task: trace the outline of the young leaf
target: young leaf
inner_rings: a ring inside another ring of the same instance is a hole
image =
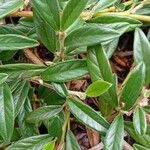
[[[150,62],[149,56],[150,54],[150,43],[147,38],[146,36],[141,29],[137,28],[135,31],[134,47],[134,59],[137,65],[138,64],[142,61],[145,63],[146,70],[145,77],[145,84],[148,84],[150,81],[150,64],[149,66]]]
[[[84,75],[87,74],[87,65],[85,60],[71,60],[63,62],[62,62],[49,67],[42,73],[42,79],[47,81],[56,82],[65,82],[75,79],[79,78]]]
[[[141,63],[133,69],[130,73],[125,81],[121,96],[120,97],[120,101],[124,102],[125,104],[124,110],[128,110],[133,107],[136,102],[139,95],[143,86],[145,77],[145,65],[142,63]]]
[[[65,45],[68,49],[71,48],[75,48],[85,46],[90,46],[98,44],[105,41],[110,40],[119,36],[119,33],[112,29],[104,27],[105,26],[101,26],[97,24],[87,24],[75,30],[68,35],[65,40]]]
[[[104,142],[104,144],[105,150],[121,150],[123,146],[124,132],[124,124],[123,117],[124,116],[120,115],[116,117],[110,126],[109,130],[107,131],[106,136]]]
[[[53,53],[56,51],[57,47],[57,40],[55,32],[53,29],[53,28],[50,27],[48,23],[44,21],[36,11],[32,12],[34,13],[34,21],[36,28],[37,34],[39,38],[42,42],[47,48],[47,49]]]
[[[27,81],[24,80],[20,82],[14,92],[13,94],[15,109],[15,118],[17,116],[24,104],[28,94],[29,89],[29,85]]]
[[[95,97],[99,96],[107,91],[108,91],[108,90],[111,86],[112,84],[109,83],[105,81],[101,80],[98,80],[94,82],[87,88],[86,93],[87,95],[91,97]]]
[[[58,0],[32,0],[33,7],[36,12],[43,18],[43,20],[55,30],[59,30],[60,26],[60,20],[59,9],[59,5]]]
[[[93,11],[98,11],[108,7],[112,5],[119,0],[100,0],[93,9]]]
[[[55,146],[55,141],[51,141],[53,142],[50,142],[44,146],[43,150],[54,150]]]
[[[133,146],[133,150],[149,150],[149,148],[148,147],[144,147],[144,146],[138,144],[134,144]]]
[[[74,116],[86,125],[100,132],[104,133],[108,129],[109,125],[105,119],[97,112],[85,104],[79,101],[80,100],[76,100],[69,98],[68,99],[68,104],[70,109]]]
[[[0,85],[0,96],[1,94],[0,99],[0,134],[2,137],[4,141],[9,142],[10,142],[13,132],[14,126],[14,115],[15,117],[14,110],[14,106],[13,99],[9,86],[5,83],[4,83]]]
[[[0,73],[0,84],[4,83],[7,79],[8,77],[9,76],[5,73]]]
[[[75,137],[71,131],[72,130],[68,130],[67,132],[66,139],[66,150],[81,150],[81,149]]]
[[[22,49],[35,47],[39,45],[39,43],[35,40],[21,35],[9,34],[3,34],[1,35],[0,36],[0,50],[18,50]]]
[[[146,133],[147,129],[147,124],[146,115],[142,108],[138,107],[137,107],[134,112],[133,117],[133,124],[135,129],[140,135],[144,135]]]
[[[125,122],[125,129],[132,138],[138,143],[146,147],[150,147],[150,127],[148,124],[147,129],[147,130],[145,134],[146,135],[141,136],[143,135],[141,135],[135,130],[132,122]]]
[[[63,30],[67,29],[70,25],[72,25],[79,16],[84,9],[88,1],[89,0],[69,0],[69,1],[66,6],[63,12],[63,14],[61,20],[61,29]]]
[[[42,121],[47,120],[58,114],[58,113],[62,111],[63,108],[61,106],[55,105],[51,105],[53,106],[44,106],[37,109],[30,113],[27,118],[27,121],[32,123],[36,123]]]
[[[34,149],[39,150],[43,149],[43,148],[45,145],[46,144],[52,140],[52,138],[48,135],[40,135],[36,136],[33,136],[28,138],[22,139],[9,146],[9,147],[5,149],[7,150],[32,150]]]
[[[8,1],[4,1],[3,3],[3,0],[1,4],[0,2],[0,19],[4,18],[4,17],[18,9],[22,7],[23,7],[24,3],[24,1],[22,0],[10,0]]]

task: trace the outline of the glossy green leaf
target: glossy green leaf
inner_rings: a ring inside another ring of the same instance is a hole
[[[20,131],[22,137],[24,138],[36,135],[37,133],[37,131],[34,125],[27,122],[26,119],[26,118],[32,110],[32,106],[31,105],[30,100],[31,99],[27,98],[24,104],[21,108],[19,113],[17,117],[17,119]]]
[[[33,7],[36,12],[43,18],[43,20],[55,30],[59,30],[60,26],[60,20],[59,9],[59,5],[58,0],[49,0],[51,1],[47,0],[32,0]]]
[[[108,89],[113,85],[111,84],[110,83],[103,80],[98,80],[94,82],[87,88],[86,93],[87,95],[91,97],[95,97],[99,96],[107,91],[108,91]]]
[[[20,82],[15,90],[13,94],[14,103],[15,107],[15,118],[17,116],[24,104],[28,94],[29,89],[29,85],[27,81],[24,80]]]
[[[39,45],[39,44],[36,40],[32,39],[29,38],[21,35],[9,34],[3,34],[1,35],[0,36],[0,50],[18,50],[22,49],[35,47]]]
[[[34,150],[32,149],[40,150],[44,148],[45,144],[46,144],[52,140],[52,138],[48,135],[37,135],[39,136],[34,136],[20,140],[9,146],[6,150]]]
[[[143,109],[146,113],[150,114],[150,105],[146,105],[148,106],[144,106]]]
[[[120,115],[116,117],[110,126],[109,130],[107,131],[106,136],[104,140],[104,144],[105,150],[121,150],[123,146],[124,132],[124,122],[123,117],[124,116]]]
[[[61,29],[63,30],[67,29],[70,25],[72,25],[79,16],[84,9],[88,1],[89,0],[69,0],[69,1],[66,6],[63,12],[63,14],[61,20]]]
[[[23,7],[24,3],[24,1],[22,0],[8,0],[10,1],[5,1],[1,3],[0,4],[0,19],[4,18],[4,17],[13,12],[22,7]]]
[[[86,125],[98,131],[103,133],[106,132],[106,131],[109,126],[109,125],[105,119],[97,112],[87,105],[83,103],[78,100],[76,100],[69,98],[68,100],[68,104],[70,109],[74,116]]]
[[[68,48],[73,48],[85,46],[90,46],[98,44],[105,41],[110,40],[119,36],[119,33],[112,29],[104,27],[105,26],[101,26],[97,24],[87,24],[75,30],[68,35],[65,40],[65,46]]]
[[[34,20],[36,28],[37,34],[39,38],[42,42],[47,48],[50,51],[54,53],[56,51],[57,47],[57,40],[55,32],[49,25],[48,23],[44,21],[36,11],[34,11]]]
[[[134,105],[135,104],[140,93],[144,83],[145,75],[145,65],[142,63],[141,63],[133,69],[128,76],[125,81],[123,86],[122,93],[120,97],[120,101],[124,102],[125,104],[125,108],[123,109],[127,110],[131,109]]]
[[[7,79],[8,77],[9,76],[5,73],[0,73],[0,84],[4,83]]]
[[[100,0],[93,9],[94,11],[98,11],[106,8],[112,5],[119,0]]]
[[[71,130],[69,130],[67,131],[66,140],[66,150],[81,150],[81,149],[76,139]]]
[[[32,123],[36,123],[42,121],[47,120],[58,114],[58,113],[62,111],[63,108],[61,106],[55,105],[51,105],[53,106],[44,106],[37,109],[30,113],[27,118],[27,121]]]
[[[68,95],[68,91],[66,85],[61,83],[55,83],[53,82],[51,83],[55,91],[62,97],[66,98]]]
[[[47,81],[56,82],[65,82],[75,79],[79,78],[86,74],[87,74],[87,65],[85,60],[70,60],[68,61],[63,62],[59,63],[58,63],[47,68],[42,74],[42,79]]]
[[[3,138],[4,141],[10,142],[13,132],[14,124],[14,106],[13,99],[9,86],[5,83],[1,84],[0,87],[0,113],[1,111],[0,116],[0,134]]]
[[[139,107],[137,107],[134,112],[133,117],[133,124],[135,129],[140,135],[144,135],[146,132],[147,128],[147,124],[146,115],[143,109]]]
[[[141,135],[135,130],[132,122],[125,122],[125,129],[134,140],[138,143],[146,147],[150,147],[150,127],[148,124],[147,129],[147,130],[145,134],[146,135],[141,136],[143,135]]]
[[[53,141],[49,143],[44,146],[43,150],[54,150],[55,146],[55,141]]]
[[[149,150],[149,148],[148,147],[144,147],[144,146],[138,144],[134,144],[133,146],[133,150]]]
[[[150,62],[149,56],[150,54],[150,43],[147,38],[145,34],[144,34],[142,30],[137,28],[135,32],[134,47],[134,59],[136,64],[139,64],[142,60],[145,64],[146,69],[145,78],[145,84],[148,84],[150,81],[150,64],[149,66]]]

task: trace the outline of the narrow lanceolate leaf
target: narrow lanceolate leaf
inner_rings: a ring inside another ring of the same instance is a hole
[[[133,146],[133,150],[149,150],[149,148],[148,147],[144,147],[144,146],[138,144],[134,144]]]
[[[150,43],[147,38],[145,34],[144,34],[142,30],[137,28],[135,32],[134,47],[134,59],[137,65],[138,64],[142,61],[145,63],[146,70],[145,77],[145,84],[148,84],[150,81],[150,64],[149,66],[150,62],[149,56],[150,54]]]
[[[118,116],[117,116],[110,126],[109,130],[107,131],[106,136],[104,142],[104,144],[105,150],[121,150],[123,146],[124,130],[124,124],[123,117],[124,116],[120,115]]]
[[[34,125],[35,124],[31,124],[27,122],[26,118],[32,110],[32,106],[31,105],[30,100],[31,99],[27,98],[18,115],[17,118],[18,123],[20,131],[22,137],[24,138],[36,135],[37,133],[36,129]]]
[[[33,7],[36,12],[43,18],[43,20],[55,30],[59,30],[60,26],[60,20],[59,9],[59,5],[58,0],[32,0]]]
[[[66,150],[81,150],[81,149],[76,139],[71,130],[69,130],[67,131],[66,140]]]
[[[11,13],[20,8],[24,5],[24,1],[22,0],[8,0],[10,1],[5,1],[1,3],[0,4],[0,19],[6,16]]]
[[[38,46],[40,44],[35,40],[21,35],[9,34],[2,34],[4,35],[0,35],[0,50],[18,50],[26,48],[30,48]]]
[[[15,118],[17,116],[21,109],[24,104],[28,94],[29,89],[29,85],[27,81],[24,80],[20,82],[14,92],[13,94],[15,109]]]
[[[39,136],[34,136],[27,138],[21,140],[16,142],[8,147],[6,150],[34,150],[34,149],[38,150],[42,150],[45,145],[46,144],[52,140],[52,138],[48,135],[37,135]]]
[[[56,115],[60,112],[61,112],[63,108],[61,106],[55,105],[51,105],[53,106],[44,106],[37,109],[30,113],[28,117],[27,116],[27,121],[32,123],[36,123],[42,121],[50,119],[50,118],[55,116]]]
[[[79,78],[88,73],[87,69],[87,65],[85,60],[69,60],[71,61],[67,61],[56,64],[47,68],[42,74],[42,79],[47,81],[56,82],[64,82]]]
[[[39,38],[42,42],[47,48],[50,51],[54,53],[56,51],[57,47],[57,41],[55,32],[52,27],[50,27],[48,23],[44,21],[36,11],[34,11],[34,20],[36,28],[37,34]]]
[[[2,138],[3,136],[4,141],[10,142],[13,132],[14,126],[14,106],[13,99],[10,89],[6,83],[4,83],[0,85],[0,134]]]
[[[109,91],[107,90],[111,87],[112,83],[111,85],[110,83],[103,80],[98,80],[94,82],[87,88],[86,93],[87,95],[91,97],[95,97],[99,96],[107,91]]]
[[[68,28],[68,27],[74,23],[74,22],[79,16],[84,9],[88,1],[89,0],[69,0],[69,1],[66,6],[63,12],[63,14],[61,20],[61,29],[64,30]]]
[[[146,105],[148,106],[143,107],[143,109],[146,113],[150,114],[150,105]]]
[[[94,11],[98,11],[108,7],[112,5],[119,0],[100,0],[93,9]]]
[[[100,132],[104,133],[108,129],[109,125],[105,119],[97,112],[85,104],[79,101],[80,100],[75,100],[70,98],[68,100],[68,104],[70,108],[70,109],[74,116],[86,125]]]
[[[85,46],[89,46],[96,45],[100,43],[105,41],[110,40],[119,36],[119,33],[112,29],[101,26],[97,24],[87,24],[75,30],[68,35],[65,40],[65,46],[68,48],[73,48]]]
[[[143,109],[139,107],[137,107],[134,112],[133,117],[133,124],[135,129],[140,135],[144,135],[146,133],[147,129],[147,124],[146,115]]]
[[[133,69],[130,73],[125,81],[124,85],[120,99],[120,101],[124,102],[125,104],[124,110],[128,110],[133,107],[136,102],[142,88],[144,83],[145,75],[145,65],[142,63],[141,63]]]
[[[0,84],[4,83],[7,79],[8,78],[8,74],[4,73],[0,73]]]

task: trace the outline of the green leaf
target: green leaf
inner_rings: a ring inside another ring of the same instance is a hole
[[[100,0],[93,9],[93,11],[98,11],[106,8],[112,5],[119,0]]]
[[[15,118],[17,116],[24,104],[28,94],[29,89],[29,85],[27,81],[24,80],[20,82],[15,90],[13,94],[14,103],[15,107]]]
[[[40,135],[38,136],[34,136],[20,140],[9,146],[6,150],[32,150],[34,149],[39,150],[43,149],[43,148],[45,145],[46,144],[53,139],[48,135]]]
[[[144,106],[143,109],[146,113],[150,114],[150,105],[146,105],[148,106]]]
[[[24,3],[24,1],[22,0],[8,0],[10,1],[5,1],[1,3],[0,4],[0,19],[4,18],[4,17],[13,12],[22,7],[23,7]]]
[[[143,135],[141,135],[135,130],[132,122],[125,122],[125,129],[134,140],[138,143],[146,147],[150,147],[150,127],[148,124],[147,129],[147,130],[145,134],[146,135],[141,136]]]
[[[33,124],[28,123],[26,120],[26,118],[32,110],[32,106],[31,105],[30,100],[31,99],[27,98],[23,106],[22,106],[17,118],[18,123],[20,131],[22,137],[24,138],[36,135],[37,133],[36,129]]]
[[[13,132],[14,124],[14,106],[13,99],[9,86],[5,83],[4,83],[0,85],[0,96],[1,94],[0,99],[0,134],[3,138],[4,141],[9,142],[10,142]]]
[[[4,83],[7,79],[8,78],[8,74],[4,73],[0,73],[0,84]]]
[[[44,146],[43,150],[54,150],[55,146],[55,141],[51,141],[53,142],[50,142]]]
[[[54,89],[61,97],[66,98],[68,95],[68,91],[66,85],[61,83],[56,83],[52,82],[51,84],[52,84]]]
[[[57,47],[57,40],[55,32],[49,25],[48,23],[44,21],[36,11],[32,12],[34,13],[34,21],[36,28],[37,34],[39,38],[42,42],[47,48],[47,49],[53,53],[56,51]]]
[[[62,106],[54,105],[50,106],[44,106],[37,109],[30,113],[27,118],[27,121],[31,123],[36,123],[42,121],[47,120],[58,114],[58,113],[62,111],[63,107],[62,109]]]
[[[66,140],[66,150],[81,150],[81,149],[76,139],[71,130],[69,130],[67,131]]]
[[[140,135],[144,135],[146,132],[147,128],[147,124],[146,115],[142,108],[138,107],[137,107],[134,112],[133,117],[133,124],[135,129]]]
[[[73,100],[75,99],[68,98],[68,104],[70,109],[74,116],[78,119],[83,123],[91,128],[92,128],[100,132],[105,133],[107,129],[109,126],[109,125],[105,119],[97,112],[90,107],[83,103],[78,100]]]
[[[133,146],[133,150],[149,150],[149,148],[148,147],[144,147],[144,146],[138,144],[134,144]]]
[[[35,47],[39,45],[39,43],[35,40],[21,35],[9,34],[3,34],[1,35],[0,36],[0,50],[18,50],[22,49]]]
[[[124,124],[123,117],[124,116],[120,115],[116,117],[110,126],[109,130],[107,131],[106,136],[104,142],[104,144],[105,150],[121,150],[123,146],[124,132]]]
[[[95,97],[99,96],[107,91],[108,91],[108,89],[113,85],[105,81],[101,80],[98,80],[94,82],[87,88],[86,93],[89,97]]]
[[[112,29],[104,27],[105,26],[101,26],[97,24],[87,24],[75,30],[68,35],[65,40],[65,45],[67,48],[67,49],[71,48],[75,48],[85,46],[90,46],[98,44],[105,41],[110,40],[119,36],[119,33]]]
[[[120,97],[120,101],[124,102],[125,104],[125,105],[124,109],[127,110],[131,109],[134,105],[135,104],[140,93],[144,83],[145,75],[145,65],[142,63],[141,63],[135,67],[130,73],[127,77],[124,83],[121,96]]]
[[[99,16],[91,19],[89,22],[96,23],[106,24],[119,23],[125,23],[123,22],[129,23],[130,29],[133,29],[142,25],[142,23],[138,20],[125,16],[113,15],[110,14],[106,15],[105,14],[100,16]]]
[[[69,1],[66,6],[63,12],[63,14],[61,20],[61,29],[63,30],[67,29],[70,25],[72,25],[79,16],[84,9],[88,1],[89,0],[69,0]]]
[[[87,65],[85,60],[68,60],[70,61],[61,62],[51,66],[46,69],[42,74],[42,79],[47,81],[56,82],[65,82],[75,79],[79,78],[86,74],[87,74]]]
[[[44,21],[55,30],[59,30],[60,26],[60,20],[59,9],[59,5],[58,0],[49,0],[51,1],[47,0],[32,0],[33,7],[36,12],[41,16],[41,19],[42,17]]]
[[[135,31],[134,47],[134,59],[136,64],[139,64],[142,60],[145,64],[146,69],[145,78],[145,84],[148,84],[150,81],[150,60],[148,56],[150,55],[150,43],[147,38],[146,36],[141,29],[137,28]]]

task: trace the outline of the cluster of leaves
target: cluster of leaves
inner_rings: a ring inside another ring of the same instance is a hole
[[[135,150],[148,150],[150,147],[150,127],[147,123],[146,114],[150,112],[150,106],[141,106],[141,101],[147,93],[143,93],[144,89],[150,82],[150,41],[150,31],[147,37],[144,32],[139,28],[142,26],[148,26],[150,11],[150,1],[133,0],[123,3],[119,0],[32,0],[33,16],[20,18],[17,26],[10,24],[0,25],[0,58],[1,62],[0,69],[0,147],[7,147],[8,150],[31,150],[35,149],[40,150],[53,150],[55,146],[59,149],[73,150],[80,150],[80,147],[70,128],[70,113],[80,122],[86,126],[99,132],[103,143],[106,150],[121,150],[124,142],[125,131],[138,143],[133,146]],[[117,83],[117,76],[112,72],[109,60],[117,47],[120,36],[127,32],[135,30],[134,41],[134,65],[120,89]],[[42,43],[55,57],[49,66],[36,64],[22,63],[17,62],[12,58],[16,53],[29,48],[37,47]],[[24,0],[0,0],[0,19],[4,19],[8,15],[24,6]],[[85,93],[67,90],[65,83],[82,77],[88,74],[90,75],[92,83],[87,89]],[[87,97],[99,97],[99,111],[95,111],[79,99]],[[133,121],[125,121],[123,116],[129,112],[133,112]],[[38,101],[40,100],[40,107],[34,108],[36,101],[32,99],[35,92],[39,95]],[[47,129],[48,133],[40,136],[39,129],[42,123]],[[86,53],[86,59],[76,59],[79,53]],[[106,12],[111,5],[113,9],[115,8],[117,12],[111,13]],[[115,110],[115,113],[112,124],[108,119]],[[30,85],[30,81],[40,85],[38,88]],[[134,15],[129,13],[134,11]]]

